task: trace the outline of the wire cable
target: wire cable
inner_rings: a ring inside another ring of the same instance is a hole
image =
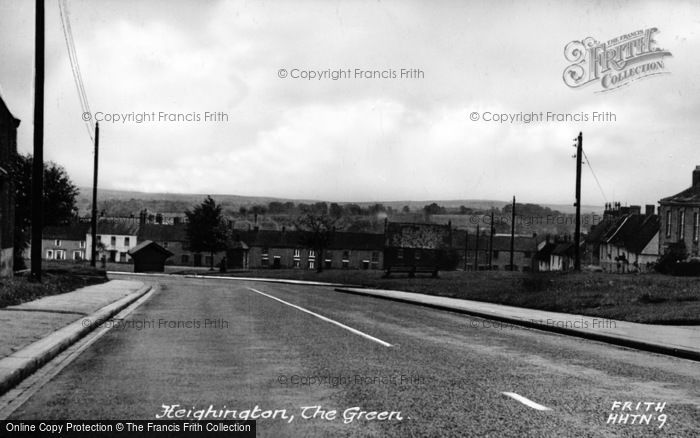
[[[92,115],[89,104],[78,60],[77,53],[70,23],[70,15],[66,0],[59,0],[59,11],[70,64],[82,112],[86,114]],[[90,140],[94,143],[93,133],[94,129],[93,121],[91,117],[87,120],[83,117]]]
[[[583,156],[592,174],[601,193],[606,203],[608,202],[607,198],[601,185],[590,163],[590,161],[582,148]]]

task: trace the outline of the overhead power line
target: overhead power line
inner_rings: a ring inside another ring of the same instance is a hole
[[[608,200],[600,183],[590,163],[589,159],[585,153],[586,152],[582,150],[586,163],[588,166],[604,199],[607,204]]]
[[[80,68],[70,21],[70,14],[66,0],[59,0],[59,9],[63,31],[72,72],[78,96],[83,114],[89,114],[90,118],[87,120],[83,117],[90,140],[94,142],[93,134],[94,128],[91,111]]]

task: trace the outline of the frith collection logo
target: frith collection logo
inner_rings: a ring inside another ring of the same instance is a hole
[[[580,41],[572,41],[566,45],[564,52],[567,61],[573,63],[564,70],[563,77],[564,83],[570,88],[579,88],[593,84],[599,84],[601,89],[596,92],[604,92],[619,88],[639,79],[660,74],[669,73],[666,69],[664,62],[664,56],[673,56],[669,51],[659,48],[654,38],[657,28],[649,28],[622,35],[605,42],[599,42],[590,36]]]

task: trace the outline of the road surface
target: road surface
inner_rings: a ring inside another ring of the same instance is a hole
[[[166,277],[145,277],[159,284],[157,293],[102,336],[9,416],[13,419],[155,419],[179,409],[191,410],[191,416],[202,410],[229,411],[228,416],[265,415],[273,418],[258,419],[258,436],[389,436],[393,437],[454,436],[520,437],[525,436],[694,436],[700,428],[700,363],[642,352],[413,305],[335,292],[332,288],[244,281]]]

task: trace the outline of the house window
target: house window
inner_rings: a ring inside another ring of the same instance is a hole
[[[295,258],[293,261],[293,268],[300,268],[301,264],[299,259]]]
[[[119,261],[122,262],[127,262],[127,253],[125,252],[119,252],[120,256]]]
[[[377,251],[373,251],[371,255],[371,265],[370,265],[372,269],[378,269],[379,256],[379,252]]]
[[[130,245],[130,237],[125,237],[124,240],[124,246],[128,248]]]
[[[404,254],[404,252],[402,248],[399,248],[397,251],[397,259],[402,260],[403,260]]]
[[[84,241],[80,241],[79,246],[81,248],[86,248],[86,241],[82,240]]]
[[[679,211],[678,236],[678,240],[684,240],[685,217],[685,212],[686,211],[683,210]]]
[[[98,243],[99,242],[101,241],[101,237],[103,236],[99,235],[96,235],[96,239]]]
[[[301,254],[301,250],[297,248],[298,249],[294,249],[293,256],[295,258],[300,258]]]
[[[342,267],[346,269],[349,268],[349,255],[350,255],[349,251],[343,251],[342,256]]]
[[[324,264],[325,268],[330,269],[332,266],[333,253],[330,251],[329,250],[326,254],[324,261]]]
[[[694,221],[693,236],[693,240],[697,243],[700,237],[699,232],[700,232],[699,227],[700,229],[700,214],[696,211],[694,214]]]
[[[370,268],[370,261],[368,260],[362,260],[362,269],[367,270]]]
[[[58,260],[65,260],[66,256],[65,255],[65,251],[63,250],[56,250],[55,253],[55,259]]]
[[[54,255],[54,254],[53,250],[47,250],[46,255],[46,259],[53,259]]]
[[[111,246],[116,246],[116,236],[111,236],[110,241]]]
[[[83,252],[81,251],[74,251],[73,254],[73,260],[74,260],[78,261],[83,260]]]
[[[269,248],[264,246],[261,250],[261,266],[265,267],[269,266]]]
[[[313,250],[309,250],[308,254],[308,258],[312,259],[315,258],[315,251]]]
[[[206,266],[211,266],[212,262],[212,256],[205,256],[204,259],[205,259],[204,261]]]
[[[672,213],[670,209],[666,211],[666,237],[669,238],[671,237],[671,233],[672,227],[671,221]]]
[[[188,264],[189,262],[189,255],[187,254],[183,254],[181,257],[181,263],[184,264]]]
[[[57,239],[56,241],[55,239],[55,246],[60,247],[61,245],[61,240]]]
[[[419,250],[418,248],[415,252],[415,258],[416,260],[420,260],[422,256],[420,248]]]
[[[314,259],[310,259],[308,262],[308,269],[315,269],[315,261]]]

